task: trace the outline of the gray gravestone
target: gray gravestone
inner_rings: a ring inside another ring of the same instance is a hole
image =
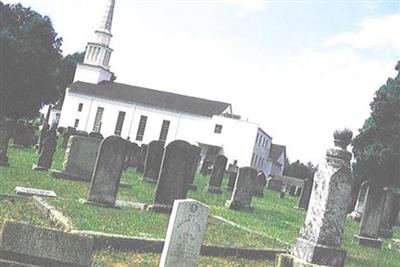
[[[208,188],[208,192],[216,194],[222,194],[222,192],[221,187],[226,168],[227,163],[227,159],[226,157],[222,155],[218,155],[216,158],[215,162],[210,178]]]
[[[378,235],[385,238],[392,238],[393,236],[393,231],[391,222],[391,218],[395,203],[395,196],[391,189],[392,188],[385,188],[385,197],[383,210],[379,228]]]
[[[32,196],[51,197],[55,197],[57,196],[55,192],[53,191],[37,189],[31,188],[21,187],[17,187],[16,186],[15,191],[17,195]]]
[[[133,168],[137,168],[139,159],[140,157],[141,152],[141,148],[136,143],[132,142],[131,144],[130,142],[130,148],[129,146],[130,151],[130,155],[129,166]]]
[[[149,143],[145,162],[144,173],[143,177],[144,181],[150,182],[153,183],[157,183],[159,174],[160,172],[161,165],[164,152],[164,145],[165,143],[161,141],[153,141]]]
[[[373,247],[380,248],[382,244],[382,241],[378,239],[378,232],[383,209],[384,206],[385,196],[383,188],[380,186],[370,184],[367,191],[366,196],[365,206],[363,212],[361,221],[359,234],[353,236],[354,241],[361,245]]]
[[[313,186],[313,178],[308,178],[304,180],[304,183],[300,198],[298,202],[298,208],[301,209],[307,210],[308,208],[311,195]]]
[[[295,195],[296,197],[300,197],[302,193],[302,187],[298,186],[296,188]]]
[[[13,146],[16,147],[22,147],[26,146],[24,144],[25,127],[25,123],[22,120],[18,120],[15,129],[13,139]]]
[[[236,181],[234,190],[230,201],[227,202],[227,205],[230,209],[241,210],[249,212],[253,210],[252,205],[251,207],[252,198],[254,194],[257,175],[257,170],[249,167],[239,168],[239,173]]]
[[[263,172],[259,172],[257,175],[256,181],[255,192],[255,196],[259,197],[263,197],[264,195],[264,189],[266,185],[266,177],[264,173]]]
[[[69,141],[70,137],[76,133],[76,129],[72,127],[69,127],[64,131],[63,136],[62,147],[65,148],[67,148]]]
[[[188,189],[187,182],[187,168],[188,164],[191,164],[191,159],[190,154],[193,147],[188,143],[181,140],[176,140],[166,146],[163,159],[160,173],[157,185],[154,203],[149,209],[158,212],[169,212],[171,211],[174,200],[179,199],[186,199]]]
[[[142,143],[139,159],[137,165],[137,172],[142,174],[144,173],[145,161],[147,156],[148,146],[149,145],[143,144]]]
[[[56,150],[56,146],[57,142],[56,137],[57,139],[56,125],[52,125],[52,126],[46,135],[42,142],[41,150],[38,159],[37,164],[33,166],[34,171],[35,170],[42,171],[50,169],[52,164],[53,158],[53,156]]]
[[[22,264],[38,266],[64,266],[87,267],[91,266],[93,246],[93,240],[89,237],[84,237],[50,229],[43,228],[26,224],[7,221],[4,226],[1,239],[0,250],[0,265],[5,261],[17,262]]]
[[[273,191],[280,192],[282,191],[283,183],[282,181],[275,179],[271,177],[267,179],[267,183],[266,188]]]
[[[7,166],[9,165],[8,160],[8,148],[10,136],[11,123],[12,124],[11,120],[5,119],[1,126],[0,145],[0,166]]]
[[[98,132],[91,132],[88,137],[93,138],[94,138],[98,139],[103,140],[104,138],[102,134]]]
[[[229,191],[233,191],[235,186],[236,180],[238,173],[238,169],[239,169],[237,165],[237,159],[236,161],[235,159],[233,164],[229,164],[228,169],[228,183],[226,187],[226,190]]]
[[[188,174],[187,176],[188,182],[187,181],[188,189],[192,191],[196,191],[197,190],[197,186],[194,184],[194,180],[196,175],[200,159],[201,159],[201,154],[200,156],[201,150],[202,149],[197,146],[193,145],[192,144],[191,157],[191,164],[188,164],[187,168]]]
[[[209,208],[200,202],[193,200],[175,200],[170,218],[160,263],[159,267],[193,267],[198,265],[198,261],[208,218],[209,212]]]
[[[206,157],[203,161],[201,168],[201,169],[200,173],[204,176],[208,176],[209,172],[210,164],[211,166],[211,161],[208,159]]]
[[[296,190],[296,186],[294,185],[289,185],[289,190],[288,194],[291,196],[295,196]]]
[[[91,181],[93,174],[94,169],[100,146],[102,140],[94,138],[85,137],[77,136],[71,136],[66,150],[64,164],[63,163],[64,170],[62,171],[51,170],[50,175],[56,178],[70,179],[74,180]]]
[[[105,206],[114,206],[115,204],[117,194],[122,172],[125,156],[127,152],[127,141],[118,136],[110,136],[102,141],[97,159],[87,202],[91,204],[95,204]]]
[[[344,266],[346,255],[346,251],[341,248],[342,239],[347,212],[348,204],[351,199],[351,190],[353,183],[353,179],[351,171],[351,161],[352,154],[346,149],[351,140],[352,133],[345,138],[335,133],[335,148],[328,149],[326,159],[315,175],[313,188],[307,213],[303,227],[300,233],[300,237],[296,239],[293,248],[294,257],[308,263],[331,266]]]
[[[366,196],[369,184],[368,181],[364,181],[361,185],[357,199],[355,209],[349,216],[354,220],[358,222],[360,222],[362,217],[363,210],[365,206],[365,204]]]

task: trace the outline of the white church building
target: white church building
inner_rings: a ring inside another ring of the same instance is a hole
[[[115,0],[107,0],[109,4],[100,28],[96,32],[97,40],[87,44],[84,62],[77,66],[73,84],[67,87],[59,121],[59,127],[74,127],[78,130],[89,132],[99,132],[104,136],[117,135],[139,144],[148,143],[154,140],[160,140],[168,143],[178,139],[187,141],[192,144],[197,145],[202,149],[202,159],[208,158],[212,159],[219,154],[225,155],[231,164],[236,160],[239,166],[251,166],[267,174],[282,175],[284,164],[285,149],[280,149],[281,154],[274,152],[274,158],[270,157],[272,142],[272,137],[265,132],[258,124],[245,121],[232,113],[232,104],[172,93],[164,91],[117,83],[113,81],[113,74],[110,70],[109,63],[113,51],[110,47],[112,22],[115,4]]]

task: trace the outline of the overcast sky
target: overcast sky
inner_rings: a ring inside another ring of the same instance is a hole
[[[347,127],[357,131],[370,113],[369,105],[376,90],[385,83],[388,77],[396,75],[394,67],[400,58],[400,1],[268,1],[256,0],[186,1],[116,0],[112,46],[114,52],[111,61],[111,69],[116,73],[118,82],[147,87],[232,103],[234,112],[251,121],[258,122],[265,131],[273,137],[273,142],[286,145],[289,158],[293,161],[297,159],[317,163],[324,158],[326,149],[332,145],[332,132],[337,128]],[[63,47],[64,54],[83,51],[88,41],[94,40],[94,31],[101,22],[107,0],[8,0],[4,3],[21,3],[51,18],[55,29],[64,40]]]

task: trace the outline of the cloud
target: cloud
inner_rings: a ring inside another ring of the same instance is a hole
[[[392,50],[396,53],[400,53],[400,39],[398,36],[398,30],[400,23],[400,14],[393,15],[377,18],[367,18],[360,23],[357,31],[341,33],[328,39],[322,44],[327,47],[339,45],[344,45],[359,49],[382,49],[382,51]]]
[[[266,1],[262,0],[225,0],[224,3],[231,4],[239,7],[249,11],[264,11],[266,8]]]

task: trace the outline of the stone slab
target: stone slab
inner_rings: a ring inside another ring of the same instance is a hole
[[[275,267],[329,267],[325,265],[318,265],[306,262],[292,255],[288,254],[278,254],[275,259]]]
[[[58,266],[62,267],[71,266],[81,267],[91,265],[93,240],[89,237],[84,237],[50,229],[19,223],[7,221],[4,226],[2,234],[1,243],[0,258],[5,260],[41,266]]]
[[[37,189],[24,187],[17,187],[16,186],[15,191],[17,195],[32,196],[53,197],[57,197],[56,193],[53,191]]]
[[[365,237],[357,235],[354,235],[353,237],[353,241],[362,246],[366,246],[369,247],[376,248],[380,249],[382,245],[382,240],[373,238]]]

